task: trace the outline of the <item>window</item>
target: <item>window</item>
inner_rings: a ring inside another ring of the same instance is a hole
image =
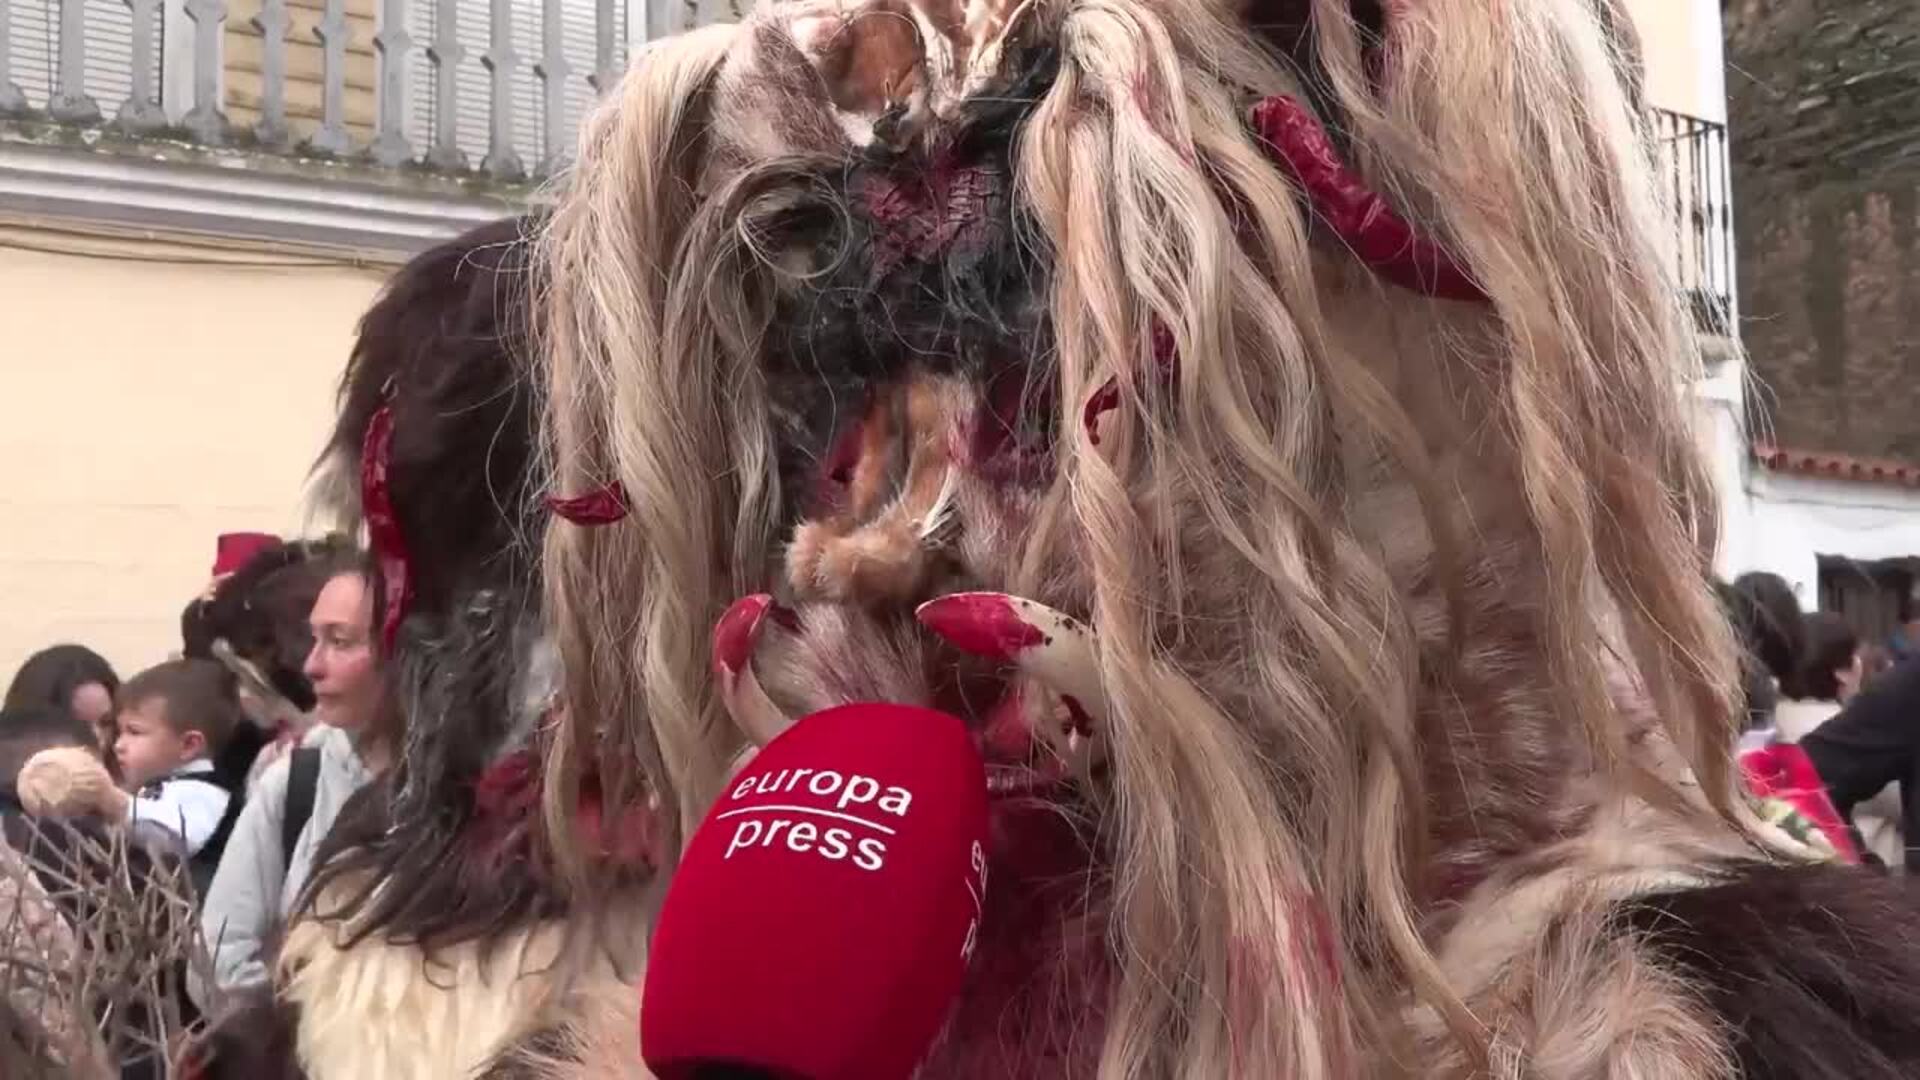
[[[536,170],[548,152],[550,137],[568,156],[578,123],[597,96],[587,80],[595,71],[596,0],[511,0],[512,38],[521,63],[512,74],[513,147],[527,169]],[[481,61],[488,49],[491,30],[490,0],[421,0],[410,6],[410,33],[414,40],[409,76],[411,87],[406,119],[408,138],[421,156],[432,146],[438,103],[435,98],[436,70],[426,54],[433,43],[441,4],[450,4],[455,13],[457,37],[464,49],[456,70],[454,116],[456,145],[466,154],[470,165],[477,167],[487,154],[491,121],[491,74]],[[545,83],[533,70],[546,51],[542,13],[543,1],[561,5],[562,53],[568,64],[561,131],[547,134],[543,128]],[[625,4],[614,4],[616,55],[625,55]]]
[[[132,11],[123,0],[84,0],[85,56],[83,82],[85,92],[94,98],[104,118],[111,120],[131,94]],[[56,91],[61,0],[8,0],[0,5],[11,31],[11,77],[33,108],[45,110]],[[161,25],[163,21],[156,6],[154,22],[154,52],[155,84],[150,90],[158,97],[162,51]]]

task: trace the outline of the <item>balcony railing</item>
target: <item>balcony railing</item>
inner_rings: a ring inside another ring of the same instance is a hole
[[[1697,326],[1702,333],[1725,337],[1732,336],[1735,296],[1732,198],[1727,128],[1721,124],[1670,111],[1655,109],[1652,121],[1656,165],[1671,217],[1679,283],[1693,311]]]
[[[582,114],[624,69],[630,44],[734,13],[728,0],[247,0],[0,0],[0,116],[16,123],[187,141],[195,145],[313,156],[391,168],[412,167],[509,183],[539,179],[565,161]]]
[[[13,120],[15,128],[152,139],[351,163],[512,186],[541,179],[565,163],[584,111],[623,71],[631,45],[705,22],[736,17],[750,0],[0,0],[0,121]],[[1730,336],[1734,307],[1733,238],[1727,133],[1724,125],[1656,109],[1651,120],[1659,174],[1672,215],[1678,278],[1703,333]]]

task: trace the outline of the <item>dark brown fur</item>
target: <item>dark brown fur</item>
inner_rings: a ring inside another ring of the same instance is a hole
[[[477,815],[474,787],[509,739],[521,712],[519,679],[538,624],[536,569],[525,539],[541,512],[528,475],[535,442],[526,377],[530,330],[529,219],[510,219],[476,229],[408,262],[365,315],[345,378],[330,452],[347,474],[358,477],[364,428],[378,408],[391,408],[394,426],[389,491],[409,556],[414,595],[386,671],[391,692],[405,719],[401,756],[392,772],[348,802],[324,847],[309,897],[326,895],[318,914],[352,920],[354,941],[375,933],[421,944],[424,950],[487,937],[505,925],[551,913],[559,901],[535,858],[498,859],[498,846],[480,849],[467,836]]]
[[[199,1080],[307,1080],[299,1065],[295,1045],[298,1011],[276,1001],[267,993],[251,993],[234,999],[184,1057],[194,1065]]]
[[[1920,1075],[1920,883],[1836,864],[1785,866],[1747,864],[1724,867],[1719,881],[1709,887],[1650,895],[1619,907],[1614,922],[1621,931],[1641,936],[1668,966],[1687,977],[1711,1010],[1722,1018],[1745,1080],[1892,1080]]]
[[[522,377],[530,331],[528,237],[538,223],[518,217],[483,226],[420,255],[400,269],[362,319],[340,390],[338,417],[327,449],[357,486],[363,439],[373,414],[384,405],[392,408],[394,424],[390,494],[413,561],[415,610],[441,613],[449,608],[456,592],[476,579],[498,579],[513,546],[539,509],[529,485],[529,464],[535,443],[532,404]]]

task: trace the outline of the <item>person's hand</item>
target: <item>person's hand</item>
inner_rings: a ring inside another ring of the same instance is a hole
[[[112,782],[110,775],[106,786],[92,790],[93,803],[95,810],[102,818],[112,821],[121,821],[127,819],[133,796]]]

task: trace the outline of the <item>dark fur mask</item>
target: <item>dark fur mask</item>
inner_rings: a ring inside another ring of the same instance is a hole
[[[417,257],[400,270],[363,319],[341,390],[339,415],[329,447],[330,466],[346,478],[360,476],[363,435],[376,411],[389,408],[393,426],[387,489],[406,548],[413,593],[385,672],[404,729],[395,768],[348,803],[326,846],[336,854],[312,890],[321,915],[353,917],[357,934],[380,933],[432,947],[483,936],[505,921],[541,914],[558,902],[542,887],[530,848],[530,813],[507,829],[522,845],[486,867],[472,841],[481,812],[474,790],[490,764],[530,739],[550,676],[542,666],[536,565],[525,537],[539,509],[527,475],[536,444],[526,375],[529,335],[529,219],[511,219],[484,226]]]

